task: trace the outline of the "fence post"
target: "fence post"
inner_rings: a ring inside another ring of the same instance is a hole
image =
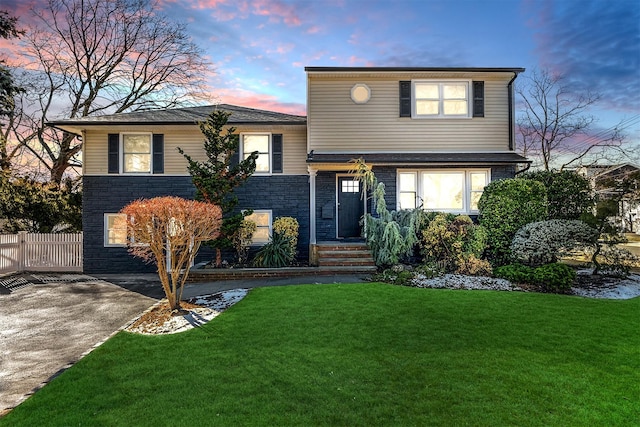
[[[25,271],[26,263],[26,239],[27,231],[19,231],[18,234],[18,272],[22,272]]]

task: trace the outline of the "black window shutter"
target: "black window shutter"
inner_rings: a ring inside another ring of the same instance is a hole
[[[283,134],[272,134],[272,171],[274,173],[283,173]]]
[[[113,174],[119,174],[119,134],[108,134],[108,173]]]
[[[153,134],[153,146],[152,150],[153,154],[153,174],[160,174],[164,173],[164,134]]]
[[[411,117],[411,81],[399,81],[399,117]]]
[[[484,117],[484,81],[473,81],[473,117]]]

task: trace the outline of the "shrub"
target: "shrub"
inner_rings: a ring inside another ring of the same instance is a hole
[[[270,241],[259,250],[254,258],[253,265],[257,267],[272,268],[280,268],[290,265],[294,258],[291,252],[291,241],[289,237],[279,233],[274,232],[271,237]]]
[[[520,264],[516,263],[514,264],[510,264],[498,267],[493,270],[493,273],[496,277],[505,279],[510,281],[514,283],[527,284],[533,283],[533,268]]]
[[[491,263],[495,266],[505,265],[510,262],[510,245],[515,234],[525,224],[546,219],[547,215],[546,198],[546,191],[543,185],[536,181],[517,178],[492,181],[485,189],[479,201],[479,223],[485,227],[488,234],[488,247],[486,253]]]
[[[565,292],[569,290],[575,279],[576,275],[575,271],[570,267],[564,264],[558,263],[551,263],[536,268],[532,268],[521,264],[511,264],[494,268],[494,276],[505,279],[515,283],[533,285],[547,292]]]
[[[597,239],[598,235],[597,231],[580,220],[549,220],[530,223],[522,227],[514,237],[510,248],[514,261],[531,266],[537,266],[557,262],[559,257],[571,250],[581,246],[593,245]]]
[[[583,215],[591,212],[594,206],[594,199],[592,195],[592,190],[589,181],[584,177],[573,171],[537,171],[524,173],[521,177],[527,179],[534,180],[541,183],[545,186],[547,195],[547,206],[548,214],[547,219],[553,219],[576,220],[580,219]]]
[[[233,237],[233,244],[237,254],[239,264],[245,264],[247,260],[250,247],[252,241],[252,237],[257,227],[255,222],[248,220],[242,220],[239,227]]]
[[[467,215],[454,216],[445,214],[437,214],[422,233],[421,240],[422,253],[426,263],[440,265],[446,272],[457,272],[463,274],[485,274],[490,271],[490,266],[485,262],[479,259],[486,245],[486,232],[479,226],[475,225]]]
[[[413,272],[402,268],[398,268],[395,266],[384,270],[381,273],[373,275],[372,280],[387,283],[404,286],[409,286],[414,276]]]
[[[273,229],[274,233],[282,234],[289,238],[290,242],[291,252],[292,258],[295,258],[297,247],[299,231],[299,226],[298,222],[295,218],[291,217],[277,217],[273,222]]]
[[[571,289],[571,287],[576,277],[576,273],[574,269],[564,264],[558,263],[553,263],[538,267],[534,270],[533,277],[534,283],[542,289],[548,292],[565,292]]]
[[[378,267],[396,265],[402,259],[413,257],[415,247],[418,242],[416,227],[417,223],[421,217],[421,209],[417,208],[407,212],[403,212],[400,217],[394,212],[388,211],[385,196],[385,184],[378,182],[371,168],[361,158],[353,161],[356,167],[353,171],[361,182],[365,193],[372,189],[372,197],[377,216],[366,213],[363,218],[366,234],[367,243],[371,251],[375,262]]]
[[[474,254],[463,254],[458,258],[456,273],[474,276],[492,276],[492,268],[490,263],[486,260],[477,258]]]

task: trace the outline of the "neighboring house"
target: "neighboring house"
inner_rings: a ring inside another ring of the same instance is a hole
[[[204,120],[213,108],[232,112],[228,125],[235,126],[240,137],[239,155],[243,156],[254,150],[259,150],[258,169],[245,185],[235,191],[240,200],[239,209],[252,209],[259,228],[254,243],[266,242],[273,219],[279,216],[294,216],[300,223],[299,250],[302,258],[314,253],[316,242],[361,238],[360,219],[366,209],[373,209],[362,196],[360,184],[351,172],[354,158],[363,158],[386,188],[386,199],[390,209],[422,208],[455,213],[477,214],[477,203],[485,185],[493,180],[515,176],[518,165],[529,161],[514,152],[514,117],[513,82],[523,68],[373,68],[307,67],[308,96],[306,117],[225,105],[130,113],[68,120],[53,121],[50,125],[78,134],[83,140],[83,188],[84,265],[86,273],[144,271],[143,264],[127,255],[124,245],[126,233],[114,227],[117,212],[130,201],[143,197],[170,195],[193,197],[194,191],[184,158],[175,150],[178,146],[197,159],[205,156],[202,148],[203,136],[195,122]]]
[[[586,177],[590,182],[595,194],[601,199],[612,198],[615,194],[611,186],[612,182],[619,181],[634,174],[640,173],[640,167],[630,163],[613,165],[594,165],[582,167],[577,169],[577,173]],[[618,216],[612,219],[621,227],[624,232],[634,232],[640,235],[640,198],[637,196],[623,197],[618,206]]]

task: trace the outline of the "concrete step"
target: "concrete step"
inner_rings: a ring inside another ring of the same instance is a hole
[[[371,254],[368,249],[366,250],[319,250],[318,253],[319,258],[371,258]]]
[[[318,262],[320,267],[329,266],[376,266],[372,258],[319,258]]]

